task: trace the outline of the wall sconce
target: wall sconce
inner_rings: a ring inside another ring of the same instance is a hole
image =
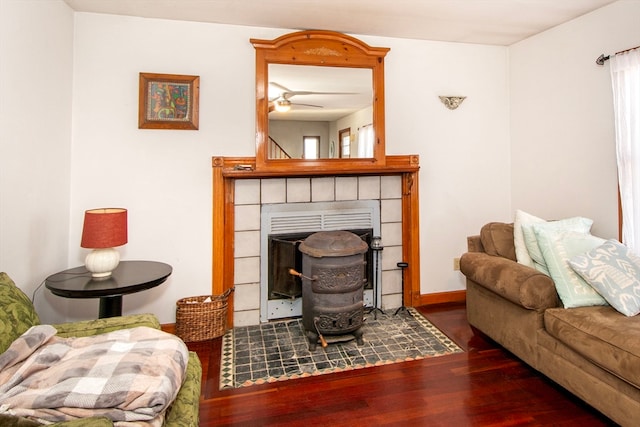
[[[465,96],[439,96],[439,97],[442,102],[448,109],[453,110],[457,109],[466,98]]]
[[[114,247],[120,246],[126,244],[128,240],[127,225],[127,210],[120,208],[102,208],[98,209],[87,210],[85,213],[82,237],[81,242],[81,247],[86,248],[93,249],[87,256],[85,260],[85,266],[92,274],[93,278],[109,277],[114,269],[118,266],[120,259],[119,253]]]

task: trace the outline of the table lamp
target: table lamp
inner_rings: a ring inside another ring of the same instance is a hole
[[[93,249],[87,256],[85,260],[85,267],[91,272],[93,277],[98,278],[102,278],[109,277],[114,269],[118,266],[120,259],[119,252],[113,248],[127,243],[127,210],[122,208],[99,208],[85,211],[83,230],[81,242],[81,247],[86,248]]]

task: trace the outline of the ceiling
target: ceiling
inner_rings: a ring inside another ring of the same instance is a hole
[[[321,29],[353,34],[507,46],[609,4],[617,0],[64,0],[76,11],[112,14],[154,18],[291,29]]]

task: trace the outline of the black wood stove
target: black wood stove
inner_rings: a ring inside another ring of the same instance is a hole
[[[310,235],[300,244],[299,249],[303,256],[302,264],[303,270],[302,274],[298,274],[302,280],[302,311],[303,323],[309,342],[309,350],[314,351],[319,341],[326,348],[327,342],[323,335],[340,336],[352,335],[350,339],[355,338],[359,344],[363,344],[361,327],[364,320],[363,293],[365,278],[365,254],[368,250],[368,244],[355,234],[347,231],[322,231]]]

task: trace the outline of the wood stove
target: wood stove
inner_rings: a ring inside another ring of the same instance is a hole
[[[323,336],[345,336],[349,334],[357,340],[358,344],[363,344],[361,327],[364,320],[363,293],[365,278],[365,254],[369,249],[367,244],[355,234],[347,231],[322,231],[310,235],[300,244],[299,249],[302,254],[303,272],[299,274],[302,280],[302,313],[303,325],[309,341],[309,350],[314,351],[319,340],[324,348],[328,343]]]

